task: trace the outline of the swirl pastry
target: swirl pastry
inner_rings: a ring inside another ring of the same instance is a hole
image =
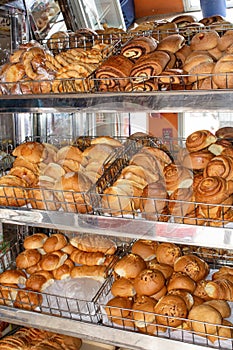
[[[206,130],[198,130],[189,135],[186,140],[186,148],[187,148],[189,152],[195,152],[204,149],[208,147],[212,144],[217,140],[216,136],[211,133],[210,131]]]
[[[130,73],[133,67],[133,63],[127,58],[122,55],[116,55],[109,58],[100,65],[96,71],[95,75],[98,80],[99,86],[99,90],[104,91],[122,91],[125,87],[129,81],[128,77],[130,76]]]
[[[141,82],[147,79],[149,80],[151,77],[159,75],[165,68],[170,60],[170,55],[164,51],[161,51],[157,50],[149,54],[144,55],[139,59],[137,61],[133,66],[131,71],[130,76],[134,77],[133,81],[137,82]]]
[[[122,47],[121,54],[126,57],[133,60],[140,58],[141,56],[152,52],[156,50],[157,46],[158,45],[156,40],[152,37],[140,36],[141,37],[136,37],[132,39]]]
[[[204,170],[204,174],[203,172],[204,177],[220,176],[221,177],[226,179],[227,180],[233,180],[233,158],[229,156],[226,156],[220,155],[215,157],[209,162]]]
[[[158,89],[158,83],[153,79],[149,80],[146,80],[139,83],[135,83],[132,81],[127,84],[124,91],[126,92],[143,91],[157,91]]]
[[[224,300],[233,301],[233,282],[227,279],[223,278],[212,281],[210,281],[206,284],[205,289],[205,290],[207,294],[210,298]]]
[[[195,210],[195,197],[194,192],[192,187],[188,187],[190,188],[179,188],[174,191],[170,196],[168,206],[170,214],[174,217],[175,222],[183,222],[183,217]]]
[[[181,166],[172,163],[164,167],[163,172],[167,190],[169,194],[170,194],[178,188],[188,188],[192,185],[193,181],[193,177],[190,171],[187,169]]]

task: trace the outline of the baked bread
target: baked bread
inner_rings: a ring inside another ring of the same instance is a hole
[[[216,31],[212,30],[210,31],[202,31],[199,33],[195,34],[191,40],[190,45],[191,50],[210,50],[218,46],[219,40],[220,39],[219,35]]]
[[[20,285],[24,285],[26,280],[26,274],[21,270],[15,270],[9,269],[11,270],[6,270],[0,274],[0,283],[3,284],[11,284]]]
[[[102,265],[95,265],[93,266],[84,265],[80,266],[74,266],[71,270],[70,274],[71,278],[83,278],[83,277],[87,278],[91,278],[98,281],[103,282],[105,279],[107,274],[106,273],[106,266]]]
[[[227,180],[232,180],[233,178],[233,158],[229,156],[219,155],[220,156],[216,156],[209,161],[206,166],[204,170],[203,175],[206,177],[219,176],[226,179]]]
[[[139,273],[145,269],[146,269],[146,263],[143,258],[138,255],[137,255],[130,253],[128,254],[123,257],[116,263],[114,267],[114,271],[118,276],[128,278],[135,278]]]
[[[88,252],[82,251],[78,249],[76,249],[71,253],[70,258],[73,262],[77,264],[93,266],[94,265],[103,265],[105,261],[105,254],[101,252]]]
[[[183,166],[192,170],[201,170],[205,169],[208,164],[212,159],[215,156],[208,150],[199,150],[201,151],[191,152],[186,154],[183,159]]]
[[[87,252],[101,252],[105,254],[112,255],[116,252],[117,248],[117,246],[115,242],[111,239],[105,236],[89,234],[84,234],[82,235],[77,235],[70,239],[70,244],[72,245],[80,250]]]
[[[56,233],[54,234],[53,234],[49,237],[48,237],[44,243],[43,248],[46,253],[49,253],[60,250],[66,246],[67,245],[67,241],[66,236],[60,233]]]
[[[25,285],[28,290],[34,290],[32,291],[42,292],[54,282],[53,275],[48,271],[39,271],[32,274],[31,274],[27,280]]]
[[[160,41],[158,45],[158,50],[162,50],[170,52],[175,53],[180,50],[185,43],[185,39],[182,35],[178,34],[172,34],[167,36],[161,40]]]
[[[64,253],[60,251],[53,251],[55,252],[47,253],[44,255],[42,257],[40,264],[42,269],[46,271],[51,271],[58,268],[59,267],[64,264],[64,263],[68,256]]]
[[[152,323],[155,321],[155,317],[154,308],[156,304],[156,300],[150,297],[142,295],[142,296],[136,298],[136,300],[133,304],[132,308],[133,310],[132,315],[135,322],[136,327],[141,328],[141,327],[145,327],[148,323]]]
[[[188,291],[192,294],[194,291],[196,287],[196,282],[190,277],[185,273],[181,272],[174,272],[168,282],[167,288],[169,292],[174,289],[183,289]]]
[[[156,322],[165,326],[173,327],[177,327],[181,325],[183,321],[182,318],[186,318],[188,311],[186,304],[184,300],[181,296],[177,295],[166,295],[160,299],[157,303],[154,308],[154,312],[156,313]]]
[[[70,278],[70,274],[72,269],[74,266],[74,265],[73,261],[68,258],[68,259],[65,260],[64,264],[59,267],[56,269],[52,271],[52,272],[54,279],[58,280],[62,280],[68,278]]]
[[[174,265],[174,263],[178,257],[180,257],[182,254],[181,250],[176,244],[167,242],[163,242],[158,245],[156,252],[156,257],[158,262],[172,266]]]
[[[150,219],[154,216],[155,220],[160,218],[160,215],[163,211],[167,205],[168,196],[166,186],[164,182],[165,181],[157,181],[147,184],[144,188],[142,193],[142,197],[140,201],[140,210],[143,214],[143,217]]]
[[[222,318],[229,318],[231,315],[231,310],[230,306],[228,302],[224,300],[217,300],[213,299],[205,302],[204,305],[209,305],[213,307],[221,313]]]
[[[105,307],[105,310],[109,320],[114,323],[119,323],[124,325],[124,319],[127,318],[131,318],[131,311],[133,304],[133,302],[131,298],[120,297],[118,296],[113,298],[108,301]]]
[[[41,255],[37,249],[27,249],[22,252],[16,257],[16,267],[20,269],[26,269],[32,266],[37,264],[41,259]]]
[[[192,174],[189,169],[185,168],[182,166],[172,163],[164,167],[163,173],[167,191],[170,194],[178,188],[188,188],[193,185],[192,184],[193,182],[193,178]]]
[[[142,257],[145,261],[149,261],[155,258],[156,256],[156,251],[158,244],[158,243],[154,241],[148,240],[138,239],[140,240],[135,241],[132,246],[131,251],[134,254],[136,254]]]
[[[212,144],[217,140],[216,136],[211,133],[210,131],[206,130],[199,130],[192,133],[187,137],[186,142],[186,148],[187,148],[189,152],[194,152],[202,150],[208,147]]]
[[[174,265],[174,271],[177,272],[184,272],[196,282],[206,278],[209,272],[209,267],[207,263],[204,260],[193,254],[188,254],[180,257],[175,260]]]
[[[48,237],[46,234],[42,233],[37,233],[30,236],[27,236],[24,240],[23,245],[25,249],[35,249],[42,248],[44,243]]]
[[[126,277],[120,277],[114,281],[111,288],[111,292],[113,296],[126,297],[131,297],[135,296],[136,292],[133,284],[133,280],[125,278]]]
[[[141,57],[141,56],[149,53],[155,51],[158,45],[157,41],[152,37],[142,36],[137,36],[139,37],[135,37],[130,40],[122,47],[121,52],[122,55],[132,60],[135,60]]]
[[[205,289],[206,286],[209,281],[210,280],[204,279],[203,280],[199,280],[196,284],[196,287],[193,293],[193,295],[198,297],[202,299],[203,301],[207,301],[212,299],[210,297],[207,293]]]
[[[34,141],[27,141],[29,142],[22,143],[13,150],[12,154],[16,157],[21,157],[25,158],[31,162],[33,163],[37,163],[42,162],[45,149],[45,146],[41,143]]]
[[[37,292],[26,290],[28,289],[21,289],[23,290],[18,290],[14,304],[13,304],[15,308],[25,309],[28,310],[33,310],[39,306],[40,307],[43,299],[41,294]]]
[[[213,307],[204,303],[198,306],[193,307],[190,311],[188,315],[188,319],[190,320],[190,325],[192,330],[197,333],[206,334],[215,334],[217,331],[217,325],[221,325],[222,323],[222,317],[219,311],[217,310]]]
[[[133,285],[137,295],[144,295],[151,296],[159,291],[164,287],[165,283],[165,279],[163,273],[158,270],[143,269],[136,277],[135,277]]]

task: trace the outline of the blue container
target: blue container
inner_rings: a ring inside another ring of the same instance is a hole
[[[201,7],[203,18],[209,17],[212,16],[219,15],[223,17],[226,17],[226,0],[200,0]]]
[[[120,0],[120,3],[124,19],[126,27],[127,28],[134,22],[135,18],[134,1],[135,0]]]

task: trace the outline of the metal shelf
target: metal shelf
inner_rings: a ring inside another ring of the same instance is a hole
[[[1,306],[0,311],[0,319],[7,322],[48,330],[54,332],[60,331],[58,332],[72,336],[79,337],[111,345],[128,347],[129,349],[140,350],[157,350],[161,349],[172,350],[188,350],[203,349],[203,345],[195,345],[158,337],[154,337],[136,332],[132,332],[100,325],[82,322],[75,320],[65,319],[48,315],[12,308],[11,309]]]
[[[162,112],[211,111],[221,110],[222,111],[232,111],[233,107],[233,95],[232,90],[226,90],[202,91],[204,90],[182,91],[136,92],[132,93],[88,93],[68,94],[64,93],[60,94],[20,95],[4,95],[0,96],[0,113],[17,113],[36,112],[40,113],[53,112],[68,112],[81,111],[85,112],[113,111],[126,112],[153,111]]]
[[[222,228],[218,227],[201,226],[180,224],[151,221],[146,220],[130,219],[115,217],[105,217],[87,214],[82,214],[67,213],[59,211],[44,211],[36,210],[8,209],[0,208],[0,221],[4,223],[9,223],[17,225],[23,225],[64,230],[100,234],[106,234],[111,236],[126,237],[133,239],[138,239],[140,238],[168,242],[173,242],[179,244],[186,244],[216,248],[232,249],[233,243],[233,230],[231,226]]]

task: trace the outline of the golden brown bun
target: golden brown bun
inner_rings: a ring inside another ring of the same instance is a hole
[[[91,266],[83,265],[81,266],[76,266],[72,269],[70,274],[72,278],[84,278],[82,277],[90,278],[103,282],[106,277],[106,267],[103,265]]]
[[[185,168],[182,166],[173,163],[164,167],[163,173],[166,186],[168,193],[170,194],[175,190],[178,188],[189,188],[191,185],[192,187],[193,179],[192,175],[189,169]]]
[[[82,153],[79,148],[78,148],[74,146],[65,146],[58,150],[56,157],[57,163],[59,160],[68,159],[75,160],[81,163],[82,161]]]
[[[96,265],[100,265],[104,264],[105,258],[105,257],[104,253],[100,252],[88,252],[82,251],[78,249],[76,249],[71,253],[70,258],[71,260],[77,264],[81,264],[91,266]]]
[[[219,311],[218,311],[214,308],[211,306],[204,303],[191,309],[188,315],[188,318],[191,322],[191,329],[198,333],[209,334],[215,334],[217,330],[217,326],[215,325],[220,325],[222,322],[222,317]],[[197,321],[199,322],[194,322]]]
[[[231,316],[231,310],[230,306],[228,302],[224,300],[215,300],[215,299],[213,300],[207,301],[203,304],[205,305],[209,305],[213,307],[221,313],[222,318],[227,318]]]
[[[228,73],[232,73],[233,71],[233,62],[232,58],[233,54],[229,55],[223,55],[216,63],[213,72],[213,79],[214,83],[219,87],[217,88],[232,88],[233,84],[232,74],[225,74]]]
[[[163,148],[145,146],[141,149],[140,153],[147,153],[153,156],[159,163],[162,169],[165,165],[166,165],[170,164],[172,161],[172,157],[169,153],[168,151],[161,149]]]
[[[67,245],[62,248],[61,247],[61,251],[69,255],[75,250],[75,247],[69,243]]]
[[[212,335],[208,336],[208,338],[213,344],[215,341],[219,341],[219,339],[224,340],[233,337],[233,331],[232,329],[233,325],[230,321],[223,319],[222,324],[222,326],[218,327],[217,326],[217,330],[216,335]]]
[[[220,278],[224,278],[224,276],[229,275],[227,276],[232,275],[233,275],[233,267],[229,266],[222,266],[222,267],[217,270],[217,271],[212,274],[212,280],[215,280]]]
[[[203,279],[208,275],[209,271],[209,267],[207,263],[202,259],[195,255],[190,254],[179,257],[175,262],[174,265],[174,271],[177,272],[184,272],[196,282]]]
[[[174,271],[173,267],[170,265],[162,263],[158,263],[156,259],[153,260],[149,261],[148,260],[147,266],[148,268],[154,270],[152,269],[158,270],[163,273],[164,276],[166,280],[169,279]]]
[[[208,147],[208,150],[216,156],[221,155],[224,150],[232,149],[231,150],[233,151],[232,143],[229,140],[225,139],[218,139],[216,142]]]
[[[42,256],[41,262],[40,264],[42,269],[47,271],[51,271],[58,268],[59,267],[64,263],[67,258],[67,254],[64,253],[60,251],[55,251],[51,253],[48,253]]]
[[[133,200],[129,197],[128,193],[123,190],[122,187],[114,186],[110,186],[104,191],[104,195],[102,197],[102,207],[105,213],[116,216],[126,214],[131,214],[134,209],[134,204]]]
[[[183,70],[188,73],[190,74],[190,72],[192,69],[200,64],[205,63],[213,63],[214,61],[213,59],[208,52],[194,51],[186,58],[186,59],[183,66]]]
[[[16,167],[23,167],[27,168],[32,171],[35,175],[39,175],[39,167],[37,163],[33,163],[25,158],[21,157],[17,157],[14,161],[13,164],[13,168]]]
[[[132,308],[133,304],[133,302],[131,298],[118,297],[118,296],[113,298],[108,301],[105,307],[105,310],[110,321],[114,322],[118,319],[122,320],[122,318],[125,318],[129,316],[130,314],[130,309]]]
[[[189,74],[188,79],[189,83],[193,83],[200,80],[207,79],[212,72],[213,72],[215,67],[215,63],[213,62],[203,62],[205,63],[201,63],[189,70]]]
[[[154,299],[147,296],[142,296],[138,298],[137,298],[132,307],[133,311],[132,315],[135,322],[136,327],[145,327],[147,323],[151,323],[155,321],[154,306],[155,308],[156,302]]]
[[[194,305],[192,306],[197,306],[203,304],[204,303],[204,299],[201,298],[195,295],[193,295]]]
[[[16,258],[16,264],[17,268],[22,269],[26,269],[31,266],[36,265],[41,259],[41,255],[37,249],[26,249],[26,250],[20,253]]]
[[[179,34],[171,34],[160,41],[158,45],[158,50],[162,50],[167,51],[174,53],[175,53],[180,50],[185,43],[185,40],[183,36]]]
[[[192,308],[194,304],[194,300],[192,294],[189,292],[183,289],[171,289],[173,290],[169,291],[168,295],[177,295],[181,297],[182,297],[186,304],[188,311]]]
[[[223,51],[224,52],[229,46],[233,44],[233,34],[232,30],[227,30],[227,32],[226,30],[222,36],[221,36],[219,40],[218,45],[219,50]]]
[[[175,244],[167,242],[163,242],[165,243],[160,243],[156,251],[156,256],[159,263],[167,264],[168,265],[173,266],[176,259],[182,255],[181,249]]]
[[[157,41],[152,37],[146,37],[140,36],[138,37],[134,37],[131,39],[124,45],[123,46],[121,50],[121,54],[126,57],[130,59],[135,60],[142,56],[143,55],[151,52],[157,49]]]
[[[40,187],[41,186],[34,186],[34,188],[30,189],[28,192],[28,200],[30,203],[33,209],[46,210],[50,210],[55,211],[59,209],[60,208],[60,204],[56,199],[52,190]]]
[[[209,161],[205,168],[203,173],[204,177],[220,176],[221,177],[226,179],[227,180],[233,180],[233,158],[229,156],[219,155],[220,156],[216,156]]]
[[[143,152],[139,152],[132,156],[132,157],[130,160],[129,165],[133,165],[140,166],[145,169],[147,169],[150,171],[154,171],[154,172],[158,171],[158,162],[151,154]]]
[[[154,308],[154,312],[159,315],[156,315],[156,322],[163,325],[173,327],[177,327],[181,325],[182,324],[182,320],[178,318],[184,318],[187,316],[188,312],[186,304],[182,297],[181,297],[177,295],[165,295],[165,296],[161,298],[155,306]]]
[[[183,160],[183,166],[192,170],[203,170],[207,166],[209,161],[214,157],[213,153],[207,150],[199,150],[201,151],[192,152],[186,155]]]
[[[197,131],[192,133],[187,137],[186,142],[186,148],[187,148],[189,152],[195,152],[203,149],[208,147],[217,140],[216,136],[211,133],[210,131],[206,130],[199,130]]]
[[[88,252],[101,252],[105,254],[109,254],[112,255],[116,252],[117,248],[117,246],[115,242],[111,239],[105,236],[89,234],[84,234],[82,235],[77,235],[70,239],[70,244],[79,249]]]
[[[122,144],[119,140],[112,138],[114,137],[106,136],[98,136],[100,137],[95,137],[95,138],[91,140],[91,145],[101,144],[105,144],[115,147],[121,147],[122,145]]]
[[[142,271],[135,277],[134,282],[134,286],[135,290],[138,295],[145,295],[150,296],[156,293],[160,290],[162,289],[165,284],[165,279],[163,273],[158,270],[154,270],[146,269]]]
[[[115,280],[112,285],[111,290],[111,292],[113,296],[126,297],[133,297],[136,293],[136,292],[133,285],[133,281],[129,279],[123,278],[125,277],[120,277],[120,278]]]
[[[104,163],[104,162],[110,154],[114,151],[115,147],[107,144],[97,144],[99,143],[92,145],[84,150],[82,155],[83,157],[83,161],[87,161],[90,162],[91,160],[95,160],[102,164]]]
[[[128,278],[135,278],[139,273],[145,269],[146,269],[146,262],[138,255],[137,255],[130,253],[118,261],[114,267],[114,271],[118,276]]]
[[[54,282],[53,275],[47,271],[40,271],[30,275],[30,276],[27,280],[25,285],[27,289],[36,291],[41,292],[42,292]],[[46,272],[46,274],[42,273],[45,272]]]
[[[30,141],[21,144],[14,149],[12,153],[14,157],[21,157],[25,158],[33,163],[38,163],[41,161],[42,161],[45,148],[43,144],[42,144],[38,142]]]
[[[213,30],[214,31],[208,31],[202,32],[195,34],[191,40],[190,44],[190,48],[194,51],[195,50],[210,50],[216,47],[218,44],[220,38],[217,32]]]
[[[34,273],[42,270],[40,263],[41,261],[40,259],[39,263],[35,264],[37,265],[30,266],[30,267],[26,269],[26,273],[30,275]]]
[[[37,293],[38,292],[33,292],[25,289],[23,290],[19,290],[17,294],[16,299],[14,303],[14,307],[22,309],[30,310],[34,310],[34,309],[42,304],[42,295]]]
[[[71,270],[74,266],[74,264],[70,259],[66,259],[65,263],[56,269],[52,271],[52,272],[54,279],[58,280],[62,280],[70,277]]]
[[[149,261],[155,258],[156,256],[156,251],[158,244],[157,242],[148,240],[139,239],[132,245],[131,252],[140,256],[146,261]]]
[[[149,183],[155,182],[159,180],[159,171],[153,172],[140,166],[134,165],[127,165],[122,171],[120,177],[123,178],[136,182],[141,188],[141,186],[144,187]]]
[[[48,237],[46,234],[42,233],[38,233],[34,234],[25,238],[23,244],[24,248],[27,249],[35,249],[42,248],[45,241]]]
[[[167,288],[165,284],[159,291],[152,295],[150,297],[158,301],[160,298],[167,294]]]
[[[223,278],[212,281],[210,281],[206,284],[205,289],[206,292],[210,298],[224,300],[233,301],[233,282],[230,280]]]
[[[50,253],[55,251],[60,250],[66,246],[67,245],[67,241],[66,237],[62,234],[58,233],[54,234],[53,234],[49,237],[48,237],[43,246],[43,248],[46,253]]]
[[[14,301],[16,297],[18,286],[17,284],[12,284],[8,283],[10,284],[1,284],[0,289],[0,305],[11,305],[12,301]]]
[[[185,273],[179,272],[174,272],[171,277],[169,281],[167,286],[168,292],[172,290],[173,289],[183,289],[188,291],[191,293],[193,293],[196,287],[196,282]]]
[[[210,280],[202,279],[204,280],[199,280],[196,285],[196,287],[193,293],[194,296],[200,297],[203,301],[207,301],[211,299],[207,293],[206,292],[205,288],[207,284],[209,281]]]

